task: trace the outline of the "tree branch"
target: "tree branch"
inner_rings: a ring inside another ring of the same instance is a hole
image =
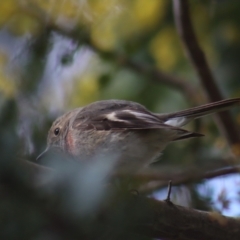
[[[148,168],[139,173],[136,174],[136,177],[141,179],[145,179],[147,181],[152,180],[156,180],[167,181],[170,179],[174,181],[177,183],[182,184],[203,179],[209,179],[225,175],[239,173],[240,171],[240,165],[228,166],[230,165],[222,166],[210,166],[206,166],[201,168],[197,167],[176,168],[174,167],[170,168]]]
[[[208,170],[199,170],[199,168],[189,168],[181,171],[173,172],[175,171],[170,172],[168,171],[163,173],[162,171],[158,172],[156,170],[152,171],[148,171],[145,173],[140,174],[135,178],[144,179],[144,181],[148,181],[149,182],[141,187],[141,192],[152,192],[155,190],[160,189],[167,186],[170,179],[172,180],[172,184],[175,186],[183,185],[186,184],[199,182],[203,180],[207,180],[222,176],[224,176],[232,174],[239,174],[240,172],[240,166],[238,165],[236,166],[227,166],[225,167]]]
[[[147,202],[145,204],[141,204],[142,209],[133,209],[137,212],[142,211],[147,213],[148,217],[145,215],[145,222],[136,228],[137,232],[145,234],[147,236],[155,238],[181,240],[204,240],[216,240],[214,239],[223,240],[232,240],[240,238],[240,221],[236,219],[223,216],[217,213],[212,212],[207,212],[199,211],[175,205],[169,204],[163,201],[158,201],[151,199],[143,199]],[[153,219],[152,222],[148,222],[148,225],[146,225],[146,219]]]
[[[202,84],[207,96],[210,101],[215,101],[222,100],[223,98],[218,87],[209,67],[204,53],[201,48],[196,37],[192,24],[189,12],[189,5],[187,0],[173,0],[173,4],[175,21],[178,32],[184,46],[186,54],[196,71]],[[218,118],[217,123],[221,131],[226,137],[230,145],[236,145],[240,144],[240,135],[238,129],[231,116],[229,112],[218,113]]]

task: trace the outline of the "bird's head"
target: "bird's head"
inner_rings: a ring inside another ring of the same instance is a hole
[[[54,121],[48,133],[47,142],[47,146],[46,150],[37,157],[37,161],[48,153],[54,151],[65,151],[66,149],[66,136],[69,130],[69,124],[79,110],[80,109],[75,109],[61,116]]]

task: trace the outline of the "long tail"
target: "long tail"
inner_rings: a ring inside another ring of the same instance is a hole
[[[195,107],[181,111],[171,113],[167,114],[160,114],[158,115],[161,120],[166,124],[177,127],[179,127],[183,126],[192,120],[206,115],[226,110],[234,106],[239,105],[240,105],[240,98],[235,98],[233,99],[229,99],[211,103],[206,104],[201,106]]]

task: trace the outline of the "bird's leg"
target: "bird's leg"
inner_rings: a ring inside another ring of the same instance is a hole
[[[172,180],[169,180],[168,185],[168,189],[167,198],[163,201],[165,201],[169,204],[173,205],[173,203],[171,201],[171,196],[170,198],[172,187]]]

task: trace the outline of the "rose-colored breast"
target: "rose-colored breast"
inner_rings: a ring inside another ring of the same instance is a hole
[[[69,153],[74,155],[75,143],[74,139],[70,131],[69,131],[66,136],[66,146],[67,150]]]

